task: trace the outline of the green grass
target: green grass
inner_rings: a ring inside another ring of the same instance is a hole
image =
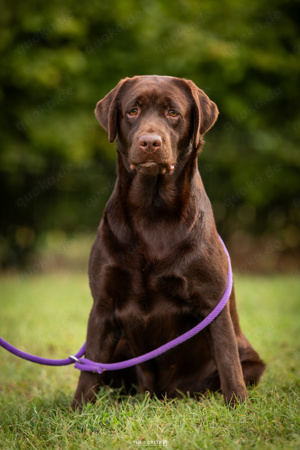
[[[82,413],[70,412],[68,407],[77,382],[78,372],[71,367],[55,368],[40,366],[20,360],[0,348],[0,448],[7,449],[15,448],[24,449],[72,448],[76,449],[105,448],[127,449],[150,448],[149,443],[154,442],[153,448],[163,447],[166,442],[169,449],[222,448],[245,448],[300,449],[299,400],[299,369],[300,365],[299,310],[300,277],[288,276],[268,277],[236,277],[236,284],[239,312],[243,330],[253,345],[267,363],[267,369],[259,386],[249,391],[251,403],[238,405],[235,409],[226,407],[220,395],[206,395],[200,402],[188,397],[164,402],[140,394],[134,397],[121,396],[118,392],[103,388],[100,392],[97,405],[85,407]],[[46,275],[33,275],[22,281],[16,276],[1,277],[1,298],[0,335],[19,348],[41,356],[56,358],[63,358],[77,351],[85,339],[86,325],[91,303],[86,275],[80,274],[70,274],[63,271]]]

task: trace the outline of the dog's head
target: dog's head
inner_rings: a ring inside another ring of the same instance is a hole
[[[176,163],[188,149],[197,150],[201,143],[201,138],[213,125],[217,118],[218,112],[216,104],[210,100],[206,94],[191,81],[173,77],[155,76],[138,76],[121,80],[116,87],[97,103],[95,113],[99,122],[108,133],[109,141],[113,142],[118,135],[118,146],[126,161],[126,167],[128,171],[136,171],[146,175],[171,174],[174,170]]]

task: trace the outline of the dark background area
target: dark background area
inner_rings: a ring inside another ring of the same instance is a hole
[[[192,79],[219,107],[220,117],[206,137],[206,144],[199,160],[199,168],[214,209],[218,230],[228,245],[236,270],[243,272],[259,271],[266,272],[299,270],[300,219],[299,154],[300,120],[299,104],[300,46],[300,4],[296,1],[261,1],[242,2],[227,0],[222,2],[189,0],[159,1],[122,0],[78,2],[67,0],[48,2],[15,0],[0,3],[0,27],[1,81],[0,182],[1,207],[0,236],[0,265],[5,269],[20,268],[33,271],[45,270],[71,254],[71,263],[83,259],[85,266],[90,244],[115,180],[115,144],[108,144],[107,136],[94,117],[93,111],[96,103],[124,77],[142,74],[168,75]]]

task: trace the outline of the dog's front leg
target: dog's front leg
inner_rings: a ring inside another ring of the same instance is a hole
[[[240,401],[245,401],[248,397],[247,389],[244,381],[243,374],[238,351],[238,346],[228,304],[216,319],[212,323],[210,327],[213,346],[213,352],[219,375],[221,388],[226,403],[230,404],[234,404],[237,398]]]
[[[96,362],[109,363],[120,337],[111,315],[99,317],[95,304],[89,317],[85,356],[86,358]],[[96,400],[96,395],[102,382],[102,374],[88,372],[82,371],[79,380],[75,395],[71,405],[72,409],[81,408],[82,405]]]

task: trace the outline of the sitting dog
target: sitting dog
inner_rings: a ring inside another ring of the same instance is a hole
[[[204,142],[202,137],[214,124],[218,115],[217,105],[191,81],[167,76],[138,76],[124,79],[96,105],[95,115],[106,132],[111,143],[117,138],[117,180],[112,194],[106,206],[90,256],[89,267],[90,286],[94,301],[88,322],[86,358],[103,363],[118,362],[144,354],[166,343],[194,327],[210,313],[221,299],[227,284],[228,261],[218,235],[211,206],[200,177],[197,158]],[[108,384],[129,389],[132,385],[160,396],[174,397],[180,393],[196,394],[221,390],[227,403],[248,399],[246,384],[257,384],[266,366],[240,330],[233,288],[229,301],[215,320],[199,334],[157,358],[121,371],[98,373],[82,372],[72,405],[74,409],[84,403],[94,401],[100,385]]]

